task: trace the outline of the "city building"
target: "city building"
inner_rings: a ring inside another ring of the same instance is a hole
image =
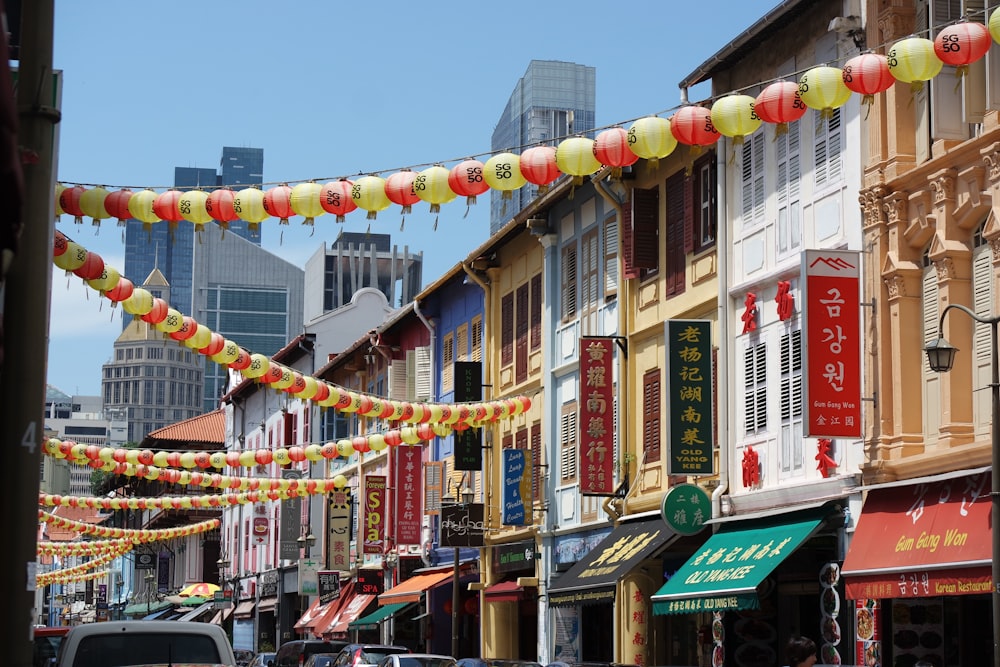
[[[596,68],[570,62],[547,60],[532,60],[514,88],[491,136],[491,150],[494,154],[507,151],[518,153],[529,147],[539,144],[556,145],[556,140],[575,134],[588,135],[595,128]],[[530,183],[512,193],[512,199],[505,199],[500,191],[490,191],[490,235],[494,234],[519,211],[537,196],[538,188]]]
[[[101,396],[70,396],[49,384],[46,394],[45,422],[44,427],[47,437],[100,447],[121,447],[126,440],[126,424],[121,410],[103,410]],[[93,492],[90,480],[92,469],[85,466],[71,465],[64,460],[43,456],[41,488],[43,493],[53,493],[80,496],[90,496]]]

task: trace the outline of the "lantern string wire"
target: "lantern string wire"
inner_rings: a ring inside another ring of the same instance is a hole
[[[254,187],[260,189],[282,185],[293,185],[301,183],[336,181],[370,175],[389,174],[399,171],[416,170],[474,159],[487,158],[501,152],[519,153],[532,147],[555,145],[564,140],[581,135],[581,132],[556,137],[540,142],[533,142],[498,150],[491,150],[459,156],[444,160],[439,159],[397,167],[391,167],[372,170],[360,170],[353,173],[296,180],[288,179],[240,185],[244,188]],[[643,118],[670,114],[685,106],[707,106],[724,97],[737,94],[744,94],[761,89],[772,83],[789,80],[793,76],[796,80],[818,64],[814,64],[808,67],[702,99],[693,103],[681,103],[659,111],[588,130],[588,134],[625,126]],[[171,185],[110,185],[106,183],[91,183],[66,179],[58,179],[61,185],[139,190],[199,190],[234,189],[233,185],[205,185],[196,187]],[[913,32],[908,36],[926,38],[946,27],[974,20],[986,22],[988,9],[971,9],[961,17]],[[881,53],[900,40],[891,41],[861,49],[860,53]],[[857,54],[852,53],[842,58],[826,61],[826,65],[840,67]],[[690,84],[693,85],[708,80],[708,77]]]

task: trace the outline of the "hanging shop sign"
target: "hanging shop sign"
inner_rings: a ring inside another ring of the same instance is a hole
[[[421,541],[422,521],[423,511],[422,507],[423,489],[423,466],[422,455],[425,448],[410,446],[401,446],[394,449],[393,471],[395,495],[394,511],[395,541],[397,545],[419,545]]]
[[[280,523],[279,558],[286,560],[298,560],[300,553],[298,538],[301,534],[301,498],[296,496],[280,503]],[[287,469],[282,471],[282,479],[299,480],[304,476],[300,470]]]
[[[530,451],[522,449],[503,449],[502,454],[502,467],[504,478],[501,514],[501,524],[506,525],[525,525],[529,524],[528,515],[533,502],[532,491],[532,456]]]
[[[661,506],[661,515],[669,527],[675,532],[682,535],[693,535],[703,531],[706,521],[711,518],[711,500],[707,492],[701,486],[685,483],[671,487],[664,496]]]
[[[351,496],[347,489],[329,494],[328,517],[328,562],[337,571],[345,572],[351,569],[351,555],[350,551],[352,507]]]
[[[387,481],[385,476],[367,475],[365,479],[364,503],[363,544],[363,554],[384,554],[385,544],[385,508]]]
[[[713,392],[711,320],[669,320],[665,322],[667,403],[668,417],[667,439],[668,453],[668,475],[710,475],[714,473]]]
[[[480,503],[470,503],[472,504],[442,506],[440,545],[444,547],[482,547],[484,543],[485,528],[484,515],[484,506]]]
[[[478,428],[468,428],[464,430],[457,430],[454,434],[454,469],[466,471],[481,471],[483,466],[482,445],[482,430]],[[481,362],[463,361],[455,361],[454,366],[454,400],[461,403],[482,400],[483,388],[483,370]]]
[[[582,354],[581,372],[582,396],[579,419],[580,467],[579,476],[582,495],[614,495],[615,490],[614,467],[614,392],[612,367],[614,339],[606,337],[582,337],[580,343]]]

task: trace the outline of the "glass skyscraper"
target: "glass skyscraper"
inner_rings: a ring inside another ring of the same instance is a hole
[[[519,153],[532,146],[542,144],[556,146],[559,139],[576,134],[590,136],[595,127],[596,68],[568,62],[532,60],[525,73],[517,83],[492,134],[491,149],[493,153],[508,151]],[[502,193],[491,189],[490,216],[490,234],[495,233],[528,203],[537,196],[537,187],[528,184],[512,193],[513,199],[502,199]]]

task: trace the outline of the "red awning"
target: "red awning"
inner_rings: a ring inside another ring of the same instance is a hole
[[[336,621],[339,611],[345,607],[354,596],[355,590],[355,583],[351,581],[342,586],[339,597],[324,605],[312,618],[307,625],[299,629],[303,632],[311,632],[315,637],[320,637],[325,629],[329,627]]]
[[[485,598],[487,602],[516,602],[522,599],[524,588],[518,585],[516,581],[505,581],[491,585],[484,590]]]
[[[841,572],[846,582],[846,597],[850,599],[876,598],[903,598],[969,594],[988,594],[991,589],[991,475],[986,471],[973,474],[890,486],[871,490],[866,499]]]
[[[296,630],[303,632],[308,632],[313,625],[328,611],[330,607],[339,605],[340,598],[338,597],[324,604],[321,602],[318,596],[310,605],[306,612],[300,617],[293,627]]]
[[[420,601],[425,591],[453,577],[453,570],[416,574],[410,578],[379,595],[379,605],[397,603],[412,603]]]
[[[346,634],[348,630],[348,625],[358,619],[364,612],[376,596],[359,594],[352,597],[352,599],[342,606],[339,612],[326,629],[321,632],[316,628],[317,633],[322,634],[324,638]]]

